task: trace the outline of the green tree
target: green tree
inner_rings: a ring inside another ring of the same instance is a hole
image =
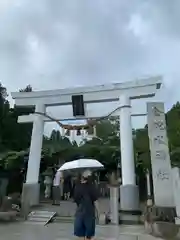
[[[43,148],[42,155],[43,159],[45,159],[47,165],[52,165],[52,163],[59,164],[61,160],[63,162],[69,159],[74,153],[76,149],[77,148],[78,148],[77,144],[70,142],[69,138],[61,136],[60,131],[53,130],[49,138],[48,137],[44,138],[43,144]]]
[[[110,119],[106,119],[101,121],[97,123],[96,128],[96,133],[97,137],[98,137],[103,140],[107,140],[110,137],[118,136],[119,134],[119,126],[118,119],[116,118],[112,118]]]
[[[7,115],[3,118],[3,126],[2,141],[5,146],[9,149],[15,151],[21,151],[28,148],[30,145],[31,136],[32,130],[32,123],[28,123],[20,124],[18,122],[18,117],[21,115],[26,115],[34,112],[34,108],[19,107],[15,106],[11,110],[9,107],[9,111],[5,114]],[[30,91],[31,88],[29,84],[24,90],[19,90],[22,92]]]
[[[110,119],[106,119],[99,122],[96,126],[96,133],[97,137],[95,137],[88,141],[85,141],[85,144],[79,147],[79,151],[83,152],[84,156],[94,158],[102,162],[107,168],[112,169],[116,169],[119,161],[120,161],[120,148],[119,127],[119,122],[117,118],[112,118]]]
[[[180,103],[178,102],[175,104],[174,104],[172,108],[168,111],[166,115],[167,125],[167,130],[168,138],[169,142],[170,154],[172,165],[180,166]]]
[[[33,90],[31,85],[27,85],[24,89],[20,89],[19,92],[32,92]]]
[[[6,88],[1,85],[0,98],[0,149],[1,153],[0,157],[1,165],[2,165],[6,168],[11,169],[15,167],[20,169],[22,166],[22,161],[24,161],[23,157],[23,153],[26,152],[29,147],[30,143],[32,127],[32,124],[19,124],[17,120],[19,115],[32,113],[32,109],[26,108],[19,108],[15,106],[14,108],[10,108],[9,103],[6,99],[8,95],[7,96]],[[30,91],[30,86],[27,86],[24,90],[20,90],[23,91]]]
[[[180,147],[180,103],[178,102],[167,112],[166,116],[167,124],[167,130],[169,141],[170,150],[172,151],[177,148]]]
[[[7,96],[8,96],[6,88],[0,83],[0,150],[1,152],[7,149],[7,147],[3,140],[4,138],[4,133],[6,120],[8,116],[10,107],[9,104],[8,99],[7,101]]]
[[[140,167],[144,170],[142,171],[146,172],[148,168],[150,171],[151,166],[150,159],[150,151],[149,144],[148,129],[146,125],[145,128],[135,130],[134,135],[134,151],[136,163],[137,168],[138,167]]]

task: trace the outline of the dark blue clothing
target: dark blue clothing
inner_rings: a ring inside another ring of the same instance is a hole
[[[95,218],[89,217],[85,217],[81,215],[80,216],[76,216],[74,224],[74,235],[78,237],[87,237],[85,238],[89,239],[95,236]]]
[[[94,236],[95,232],[95,207],[94,203],[98,198],[98,193],[96,188],[94,184],[84,183],[80,183],[75,187],[74,194],[74,199],[77,205],[76,216],[75,214],[74,232],[75,236],[81,237],[85,237],[90,238]]]

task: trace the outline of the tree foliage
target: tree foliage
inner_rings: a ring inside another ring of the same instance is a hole
[[[30,144],[31,135],[32,129],[32,125],[31,123],[23,124],[18,124],[18,116],[26,114],[32,113],[34,109],[30,108],[17,107],[11,108],[7,98],[8,95],[5,87],[1,85],[0,86],[0,146],[1,156],[4,156],[4,157],[1,158],[1,164],[7,166],[5,167],[11,168],[12,165],[14,166],[12,159],[12,155],[16,160],[20,156],[22,152],[27,150],[29,148]],[[13,164],[7,164],[2,160],[5,158],[5,155],[7,159],[11,159],[10,162]],[[32,91],[32,89],[29,84],[25,89],[20,90],[23,91]],[[9,153],[13,153],[14,154],[9,154]]]

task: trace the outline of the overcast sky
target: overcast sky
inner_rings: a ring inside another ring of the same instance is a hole
[[[180,0],[35,0],[0,0],[0,79],[7,88],[9,92],[24,88],[27,84],[31,84],[34,90],[54,89],[74,86],[128,81],[143,76],[149,76],[159,74],[163,74],[165,87],[159,98],[165,101],[167,109],[180,98],[179,94],[180,83]],[[135,125],[141,120],[137,119]]]

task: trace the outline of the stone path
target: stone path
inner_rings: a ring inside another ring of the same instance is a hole
[[[16,240],[68,240],[75,239],[73,236],[73,225],[71,224],[53,223],[46,226],[37,225],[33,225],[22,223],[18,223],[0,224],[0,239],[7,240],[11,239]],[[118,227],[114,226],[98,226],[97,229],[96,239],[101,240],[151,240],[155,239],[149,236],[144,235],[144,231],[142,226],[133,226],[129,227],[125,226]]]

